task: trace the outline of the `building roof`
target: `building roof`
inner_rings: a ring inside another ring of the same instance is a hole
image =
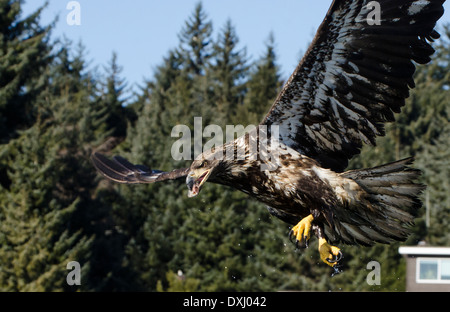
[[[415,246],[401,246],[403,247],[399,247],[399,253],[403,255],[443,255],[450,256],[450,247],[437,247]]]

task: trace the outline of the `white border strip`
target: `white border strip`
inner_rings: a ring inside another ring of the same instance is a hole
[[[450,256],[450,247],[410,247],[404,246],[406,247],[399,247],[399,253],[403,255],[436,255],[443,256],[447,255]]]

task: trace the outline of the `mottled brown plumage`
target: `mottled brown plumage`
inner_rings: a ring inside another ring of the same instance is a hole
[[[370,24],[367,19],[371,10],[367,0],[335,0],[329,10],[308,50],[274,102],[272,107],[257,129],[231,142],[199,155],[188,168],[165,172],[153,171],[143,166],[133,165],[119,156],[112,161],[97,153],[92,156],[94,164],[104,176],[121,183],[150,183],[169,179],[186,178],[190,196],[197,196],[206,181],[230,186],[246,193],[267,205],[270,213],[293,226],[291,235],[299,246],[307,246],[311,231],[319,238],[319,251],[322,260],[333,267],[337,262],[331,258],[340,254],[340,250],[327,242],[369,245],[405,240],[409,232],[407,228],[413,221],[420,203],[418,196],[425,187],[415,182],[421,173],[411,167],[411,158],[369,169],[344,171],[350,159],[359,152],[363,144],[375,145],[376,136],[384,135],[384,122],[394,121],[394,113],[399,112],[414,85],[413,74],[415,69],[414,63],[428,63],[434,50],[429,43],[440,36],[434,29],[436,22],[443,13],[442,0],[380,0],[379,24]],[[262,148],[254,150],[255,142],[261,141],[262,135],[278,141],[264,141]],[[233,150],[232,157],[223,157],[226,149]],[[274,126],[278,127],[280,137],[275,137]]]

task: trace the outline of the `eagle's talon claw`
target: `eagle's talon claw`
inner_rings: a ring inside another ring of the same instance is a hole
[[[304,244],[305,248],[308,248],[309,247],[308,242],[309,244],[309,239],[305,236],[303,236],[301,242],[303,246]]]
[[[343,257],[343,255],[341,251],[339,249],[338,254],[339,255],[335,255],[336,259],[332,259],[328,258],[326,260],[330,263],[339,263],[340,261]]]
[[[319,238],[319,252],[321,260],[328,265],[332,267],[338,266],[340,261],[343,257],[342,253],[338,247],[332,246],[328,244],[325,238]]]
[[[301,221],[290,230],[289,235],[290,241],[295,244],[296,248],[308,248],[309,238],[310,238],[311,224],[313,220],[313,216],[309,215],[301,220]],[[295,238],[295,243],[294,241]]]
[[[293,230],[292,229],[288,232],[290,233],[288,234],[290,242],[297,246],[297,240],[295,239],[295,235]]]
[[[297,249],[302,248],[307,248],[309,247],[308,242],[309,244],[309,238],[306,236],[304,234],[300,240],[297,239],[297,237],[296,233],[292,230],[291,229],[288,235],[289,235],[289,240],[295,245]]]

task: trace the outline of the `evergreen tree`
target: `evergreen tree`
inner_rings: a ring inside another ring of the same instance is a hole
[[[182,69],[183,75],[187,76],[181,80],[185,83],[189,82],[190,95],[187,97],[191,99],[186,107],[183,118],[188,117],[185,115],[201,116],[204,124],[209,124],[217,117],[217,113],[214,109],[214,96],[212,83],[213,77],[209,69],[211,65],[212,58],[214,51],[212,35],[212,24],[203,8],[202,4],[200,1],[195,7],[194,12],[187,20],[179,35],[180,43],[177,51],[183,59]],[[192,120],[182,122],[182,123],[192,125]]]
[[[126,135],[127,113],[119,114],[121,109],[124,113],[125,109],[121,104],[122,86],[127,84],[117,76],[120,71],[114,57],[111,63],[112,71],[107,81],[108,94],[103,93],[101,89],[103,86],[86,67],[83,46],[79,45],[77,54],[70,56],[67,42],[58,55],[57,62],[53,68],[52,81],[49,98],[54,97],[52,111],[61,113],[56,119],[63,128],[70,130],[65,135],[60,147],[68,150],[64,161],[68,166],[63,175],[73,177],[65,184],[64,193],[79,197],[80,201],[78,208],[74,213],[71,220],[73,227],[82,233],[86,237],[92,238],[89,255],[84,261],[89,264],[89,269],[82,289],[103,291],[120,290],[124,291],[134,286],[129,269],[123,267],[124,248],[127,238],[117,224],[111,204],[115,199],[115,194],[98,188],[99,179],[89,159],[93,149],[109,150],[118,144],[123,138],[114,135]]]
[[[70,261],[78,261],[81,265],[82,281],[89,273],[89,248],[92,242],[92,237],[88,236],[79,222],[80,212],[89,196],[89,189],[92,185],[93,174],[88,171],[87,161],[82,167],[79,160],[88,153],[83,143],[92,127],[92,123],[86,123],[89,113],[79,105],[89,100],[89,85],[81,86],[79,80],[83,61],[79,58],[72,62],[67,59],[67,50],[63,48],[55,59],[55,67],[48,68],[44,77],[48,78],[46,87],[35,103],[38,114],[37,122],[30,128],[20,132],[20,136],[1,146],[0,151],[6,164],[8,177],[11,181],[10,187],[2,189],[1,206],[2,247],[0,253],[2,265],[0,284],[5,290],[42,291],[69,290],[73,289],[66,282],[67,271],[66,266]]]
[[[180,50],[187,62],[187,70],[194,75],[199,75],[204,73],[204,69],[207,65],[212,53],[211,48],[211,43],[212,23],[207,20],[207,16],[203,9],[202,3],[200,1],[196,6],[192,15],[185,23],[184,27],[179,35],[180,43]]]
[[[241,123],[248,122],[251,124],[256,125],[260,123],[269,110],[279,91],[281,86],[281,80],[278,67],[276,64],[275,46],[273,34],[270,34],[266,47],[265,53],[260,60],[257,61],[251,71],[249,77],[246,87],[247,87],[247,93],[245,97],[243,105],[240,105],[237,109],[238,122]]]
[[[172,183],[167,184],[143,185],[130,186],[126,185],[115,186],[107,192],[101,191],[106,200],[113,199],[111,203],[116,226],[126,238],[122,266],[128,267],[132,270],[131,274],[134,278],[131,290],[155,290],[158,280],[165,278],[167,270],[167,263],[173,255],[172,240],[177,240],[174,236],[179,214],[182,209],[180,200],[175,208],[172,201],[182,198],[180,191]],[[126,141],[117,148],[132,161],[149,165],[156,164],[160,170],[168,169],[181,164],[175,164],[170,154],[172,139],[170,135],[172,127],[176,124],[183,121],[178,121],[189,102],[186,98],[190,88],[189,79],[182,69],[183,65],[187,63],[177,50],[169,52],[162,65],[157,68],[154,80],[148,81],[142,89],[142,93],[132,105],[139,108],[138,117],[133,127],[129,128]]]
[[[43,7],[25,18],[21,18],[21,1],[15,0],[1,0],[0,5],[0,128],[0,144],[5,143],[10,139],[17,136],[17,130],[29,128],[33,123],[37,113],[32,104],[43,87],[44,82],[40,77],[50,60],[49,52],[50,48],[48,43],[51,26],[42,27],[39,23],[39,17]]]
[[[418,88],[412,100],[419,103],[421,110],[421,114],[414,127],[415,133],[419,133],[411,146],[417,151],[417,165],[423,172],[424,182],[427,186],[423,199],[425,207],[422,220],[426,223],[427,234],[421,237],[428,243],[434,245],[445,246],[450,243],[450,237],[447,230],[449,226],[447,217],[450,213],[450,204],[449,155],[448,144],[450,136],[450,108],[449,104],[450,88],[450,24],[446,24],[441,31],[442,38],[435,45],[436,51],[435,58],[428,66],[420,67],[417,74]]]
[[[422,218],[425,222],[428,234],[424,237],[425,241],[431,245],[446,246],[450,245],[450,236],[447,230],[450,226],[448,218],[450,214],[450,197],[449,193],[450,185],[450,155],[447,147],[450,139],[450,124],[448,121],[438,138],[428,142],[423,142],[424,148],[418,155],[417,164],[422,168],[426,168],[424,175],[424,179],[427,186],[424,196],[424,201],[425,211]]]
[[[234,27],[228,19],[223,29],[219,34],[218,40],[214,43],[214,62],[211,68],[211,76],[214,82],[215,96],[214,102],[220,117],[230,123],[234,121],[238,105],[242,103],[246,91],[245,86],[245,80],[248,69],[245,49],[238,50],[238,44],[239,40]]]
[[[121,235],[115,231],[108,205],[99,198],[93,197],[96,186],[96,174],[89,160],[92,147],[104,142],[108,133],[107,129],[108,111],[100,100],[97,80],[86,69],[83,48],[80,44],[75,56],[69,54],[70,44],[66,42],[60,46],[45,74],[46,87],[34,103],[38,112],[37,123],[0,148],[11,184],[9,188],[3,188],[0,198],[1,206],[2,247],[0,253],[2,264],[0,283],[5,290],[31,290],[38,291],[107,289],[113,278],[111,272],[117,269],[115,258],[121,254],[106,248],[120,245]],[[71,261],[78,261],[81,266],[81,286],[72,286],[66,283],[67,265]],[[117,284],[112,289],[121,288]]]
[[[8,175],[12,182],[11,186],[8,190],[3,189],[0,201],[2,219],[0,223],[1,238],[0,259],[1,263],[0,278],[0,288],[4,291],[52,291],[71,290],[70,286],[66,283],[67,265],[70,261],[78,261],[81,265],[81,280],[84,281],[89,269],[88,255],[92,239],[86,236],[75,226],[70,226],[74,223],[73,216],[83,203],[80,196],[72,196],[64,190],[64,180],[71,177],[65,175],[68,170],[68,164],[66,160],[68,150],[54,140],[64,140],[65,132],[51,126],[51,121],[38,121],[34,126],[22,132],[19,138],[11,140],[9,144],[2,147],[1,152],[8,164]]]
[[[120,73],[122,72],[122,68],[117,64],[117,53],[113,52],[108,68],[106,68],[107,76],[101,100],[108,116],[106,120],[106,132],[110,132],[110,135],[114,137],[120,137],[124,138],[126,136],[127,126],[127,121],[134,121],[136,118],[132,111],[125,106],[126,99],[123,98],[126,86],[125,80],[120,77]]]

